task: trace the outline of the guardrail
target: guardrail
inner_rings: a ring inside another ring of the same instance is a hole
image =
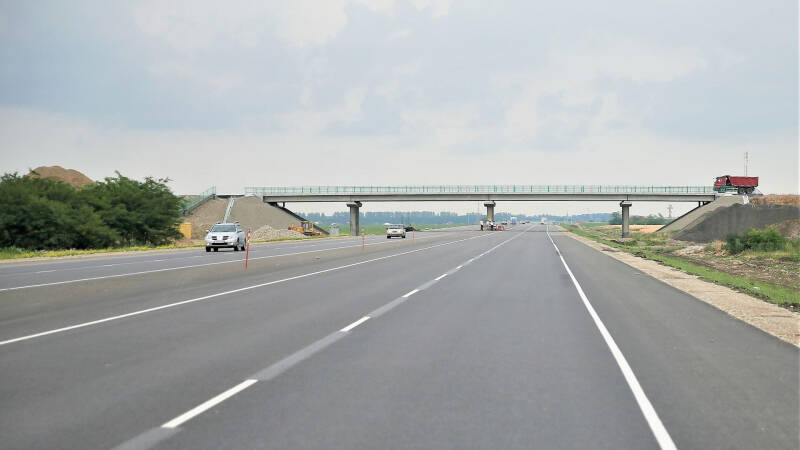
[[[201,194],[194,196],[185,203],[183,209],[183,215],[188,215],[192,211],[204,203],[208,200],[216,196],[216,186],[212,186],[201,193]]]
[[[624,194],[711,194],[715,192],[712,186],[642,186],[620,185],[407,185],[405,186],[306,186],[284,187],[245,187],[245,194],[264,195],[336,195],[359,194],[468,194],[472,193],[481,194],[504,193],[590,193],[607,194],[617,193]]]

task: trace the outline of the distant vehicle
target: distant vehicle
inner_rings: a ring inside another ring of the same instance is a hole
[[[545,224],[547,219],[545,218],[547,217],[542,217],[540,220],[540,224]]]
[[[749,194],[753,193],[758,185],[759,179],[758,177],[749,177],[725,175],[717,177],[714,183],[714,191],[723,193],[726,192],[735,192],[739,194]]]
[[[510,220],[510,224],[512,225],[516,225],[518,223],[517,218],[518,217],[511,217]]]
[[[221,248],[233,248],[234,251],[245,250],[246,240],[246,236],[239,222],[233,223],[216,223],[210,230],[206,230],[207,234],[205,238],[206,248],[206,252],[210,252],[212,249],[216,252]]]
[[[509,222],[508,224],[508,221],[503,221],[502,220],[501,225],[506,226],[508,226]]]
[[[399,237],[406,238],[406,227],[401,224],[393,224],[387,226],[387,239],[394,237]]]

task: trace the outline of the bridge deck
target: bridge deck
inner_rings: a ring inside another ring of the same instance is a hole
[[[497,200],[516,201],[666,201],[674,202],[687,201],[714,201],[716,194],[711,186],[613,186],[591,185],[446,185],[436,186],[309,186],[287,187],[245,187],[245,194],[261,195],[268,202],[342,202],[365,201],[493,201]]]

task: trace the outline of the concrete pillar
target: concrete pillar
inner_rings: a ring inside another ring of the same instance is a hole
[[[350,233],[352,236],[356,236],[360,234],[359,221],[359,209],[362,205],[361,202],[355,201],[357,202],[346,203],[350,210]]]
[[[484,205],[487,209],[487,221],[494,221],[494,208],[496,204],[493,200],[489,202],[485,202]]]
[[[629,216],[629,210],[632,203],[629,201],[623,201],[619,203],[622,208],[622,237],[624,238],[629,237],[630,233],[629,228],[630,223]]]

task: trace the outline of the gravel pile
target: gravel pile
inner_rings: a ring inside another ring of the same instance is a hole
[[[268,225],[265,225],[252,232],[251,236],[251,240],[255,241],[288,238],[302,238],[306,236],[299,232],[286,229],[276,229]]]
[[[768,226],[798,218],[800,214],[800,207],[785,205],[734,204],[727,207],[719,208],[705,215],[672,236],[674,239],[702,243],[706,243],[716,240],[724,240],[730,234],[741,234],[747,232],[750,228],[763,229]],[[791,233],[791,221],[784,227],[787,227],[786,233]]]
[[[197,208],[188,216],[182,220],[192,223],[192,239],[203,239],[206,235],[205,230],[209,229],[216,223],[222,220],[228,203],[227,199],[216,198],[209,200]]]
[[[278,230],[284,230],[291,226],[299,226],[301,220],[278,208],[263,202],[260,197],[249,196],[236,199],[230,214],[229,221],[239,221],[244,229],[250,228],[255,231],[266,224]]]

